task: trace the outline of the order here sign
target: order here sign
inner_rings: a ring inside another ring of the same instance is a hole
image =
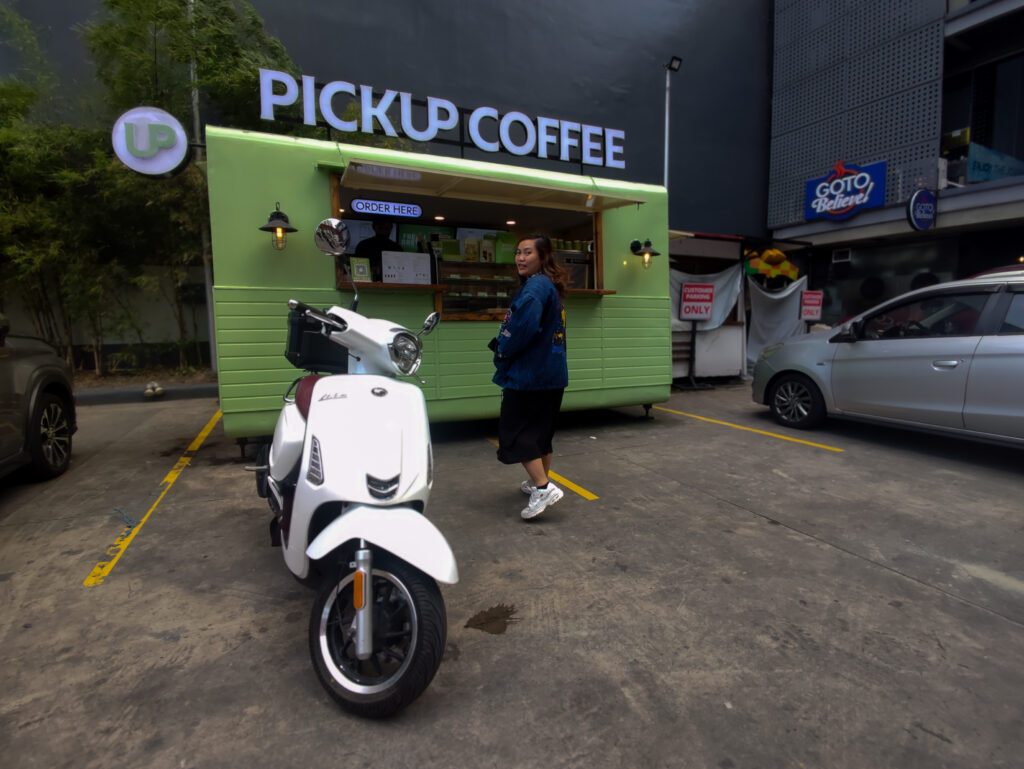
[[[714,284],[690,283],[682,286],[680,309],[680,320],[705,320],[711,318],[714,296]]]

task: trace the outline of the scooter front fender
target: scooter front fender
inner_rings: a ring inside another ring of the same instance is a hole
[[[392,553],[442,583],[453,584],[458,583],[458,570],[451,548],[439,530],[423,515],[408,507],[379,508],[357,504],[328,525],[307,548],[306,555],[312,560],[319,560],[349,540],[362,539]]]

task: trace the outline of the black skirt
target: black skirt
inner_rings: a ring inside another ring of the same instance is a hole
[[[529,391],[503,389],[499,425],[499,447],[496,454],[501,463],[512,464],[534,460],[552,453],[552,441],[563,396],[564,389]]]

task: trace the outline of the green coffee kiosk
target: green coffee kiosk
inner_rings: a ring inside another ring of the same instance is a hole
[[[489,418],[498,415],[501,391],[491,383],[492,357],[488,347],[518,285],[512,257],[517,237],[537,232],[549,235],[570,275],[570,291],[565,300],[570,384],[563,402],[563,410],[651,404],[668,400],[672,380],[670,299],[667,255],[646,259],[635,253],[635,241],[646,241],[663,254],[668,254],[667,196],[665,188],[486,162],[210,127],[206,134],[214,269],[214,311],[220,399],[225,435],[242,439],[272,434],[285,390],[300,373],[283,356],[287,334],[287,299],[294,298],[313,306],[350,305],[353,278],[359,290],[359,312],[417,329],[430,311],[439,310],[443,322],[424,341],[423,388],[431,421]],[[348,257],[327,257],[313,244],[315,225],[328,216],[345,220],[352,237]],[[377,236],[389,246],[370,257],[358,245]]]

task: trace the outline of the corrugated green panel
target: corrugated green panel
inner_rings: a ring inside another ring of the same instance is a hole
[[[219,372],[258,371],[274,371],[281,368],[280,362],[284,357],[280,354],[270,356],[229,357],[220,360]]]
[[[257,344],[231,344],[218,342],[218,359],[230,357],[261,357],[280,356],[283,367],[289,365],[283,356],[284,350],[284,340]]]
[[[222,423],[225,435],[234,438],[257,438],[273,435],[275,427],[278,410],[265,410],[228,412],[222,409],[223,416]]]
[[[446,367],[453,365],[470,364],[485,365],[491,368],[492,352],[482,344],[474,349],[458,348],[454,348],[443,352],[444,359]]]
[[[222,370],[218,372],[218,379],[221,386],[222,395],[226,393],[225,387],[233,385],[240,385],[263,384],[274,382],[279,385],[289,383],[302,374],[298,369],[292,368],[288,371],[272,371],[258,370],[232,371],[228,372]]]
[[[218,342],[225,345],[240,344],[252,344],[273,341],[282,346],[282,350],[287,337],[287,331],[283,328],[267,329],[250,328],[246,329],[221,330],[218,334]]]
[[[442,376],[447,377],[456,377],[470,379],[474,379],[483,377],[489,380],[494,373],[494,367],[491,358],[489,354],[485,359],[482,355],[477,357],[482,359],[472,363],[454,363],[447,359],[443,368]]]
[[[435,333],[442,350],[446,351],[465,348],[471,345],[485,350],[487,342],[496,335],[500,327],[498,323],[466,321],[443,321]]]
[[[221,314],[218,320],[218,329],[222,332],[238,330],[246,330],[279,331],[283,336],[286,332],[287,323],[286,316],[276,311],[273,315],[237,315]]]
[[[487,384],[471,386],[462,386],[457,384],[458,380],[446,377],[442,377],[440,383],[444,393],[444,397],[436,399],[442,401],[472,397],[484,397],[489,395],[493,395],[500,392],[496,385],[489,382]]]
[[[280,411],[281,405],[281,398],[287,389],[287,385],[297,377],[293,376],[285,383],[278,381],[267,381],[232,384],[221,382],[219,387],[221,399],[237,399],[239,405],[253,398],[274,397],[278,398],[273,407]]]

